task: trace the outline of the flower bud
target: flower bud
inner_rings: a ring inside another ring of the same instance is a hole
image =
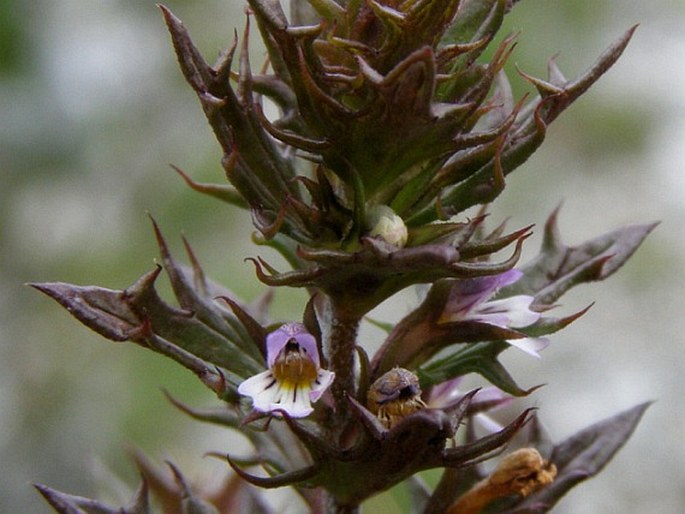
[[[421,398],[422,391],[419,384],[418,377],[412,372],[402,368],[394,368],[384,374],[373,383],[368,392],[367,401],[369,408],[386,428],[391,428],[405,417],[427,406]]]
[[[405,246],[408,238],[408,233],[407,228],[402,218],[396,214],[391,208],[385,205],[379,205],[370,209],[367,218],[368,222],[367,224],[370,228],[369,235],[373,237],[379,237],[387,243],[401,248]]]

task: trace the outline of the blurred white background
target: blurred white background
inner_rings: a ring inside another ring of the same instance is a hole
[[[109,343],[81,326],[55,304],[24,285],[28,281],[63,281],[123,288],[152,267],[157,254],[146,210],[158,220],[173,249],[180,254],[180,232],[187,235],[210,276],[250,299],[261,291],[244,256],[263,253],[249,245],[250,221],[237,211],[188,190],[166,164],[175,163],[201,181],[221,181],[220,153],[192,91],[183,83],[159,12],[153,0],[0,0],[0,261],[0,512],[50,512],[29,484],[36,481],[77,495],[111,497],[123,487],[112,475],[131,485],[138,479],[122,448],[132,442],[156,459],[171,458],[192,478],[214,476],[225,466],[201,458],[206,450],[226,450],[232,436],[191,422],[162,399],[161,386],[188,403],[211,405],[213,399],[193,376],[169,362],[132,345]],[[596,421],[647,400],[656,400],[631,440],[601,476],[575,489],[555,511],[564,514],[644,513],[679,514],[685,504],[685,417],[681,315],[684,310],[685,88],[685,3],[677,0],[629,1],[521,0],[510,15],[506,30],[521,31],[512,61],[531,74],[544,75],[547,58],[560,52],[557,62],[569,78],[585,70],[608,45],[636,22],[641,24],[623,57],[605,77],[552,125],[542,149],[512,176],[491,217],[495,222],[511,216],[510,228],[536,223],[539,231],[548,214],[562,202],[561,230],[571,245],[624,225],[661,220],[661,224],[625,268],[605,283],[580,287],[564,298],[558,312],[565,315],[597,302],[586,316],[555,337],[540,361],[506,354],[520,385],[549,384],[524,403],[537,405],[552,435],[559,440]],[[166,4],[184,21],[210,62],[232,40],[234,28],[243,29],[242,0],[170,1]],[[283,291],[278,294],[275,317],[299,318],[297,303]],[[373,512],[396,512],[392,496],[373,503]],[[527,243],[527,257],[536,254],[538,234]]]

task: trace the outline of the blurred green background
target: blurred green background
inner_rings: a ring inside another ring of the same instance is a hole
[[[240,443],[232,434],[191,422],[164,400],[161,387],[190,404],[211,405],[214,399],[191,375],[172,363],[132,345],[109,343],[80,325],[53,302],[23,284],[30,281],[62,281],[122,288],[153,267],[157,252],[147,212],[159,222],[173,250],[181,256],[180,233],[186,234],[209,275],[249,300],[261,291],[246,256],[266,253],[250,245],[250,220],[238,211],[189,191],[167,165],[172,162],[202,181],[221,181],[220,153],[193,93],[183,82],[154,0],[0,0],[0,362],[0,513],[50,512],[29,484],[36,481],[75,494],[115,499],[138,478],[123,449],[133,443],[158,461],[171,458],[193,479],[209,484],[226,466],[201,456],[208,450],[226,451]],[[641,25],[623,57],[603,79],[552,125],[544,148],[512,176],[492,215],[495,222],[509,216],[512,228],[534,223],[540,228],[549,212],[562,202],[561,227],[568,243],[577,243],[624,224],[663,221],[628,265],[607,283],[582,287],[566,296],[558,312],[568,314],[596,302],[588,315],[555,337],[540,362],[515,354],[505,356],[522,386],[549,384],[520,406],[534,404],[557,441],[591,423],[645,400],[657,399],[628,445],[602,475],[572,492],[555,513],[680,513],[685,502],[685,386],[682,341],[685,169],[685,4],[676,0],[525,0],[516,5],[506,30],[521,31],[509,68],[520,92],[526,88],[513,71],[513,63],[530,74],[544,75],[546,59],[560,51],[557,62],[569,78],[587,68],[605,47],[636,22]],[[166,4],[184,21],[210,62],[244,24],[242,0],[170,1]],[[303,294],[277,293],[275,318],[298,318]],[[399,496],[389,493],[371,502],[365,512],[401,512]],[[409,296],[379,308],[378,318],[397,317],[410,308]],[[371,345],[378,342],[378,333],[366,328],[362,334]],[[527,258],[537,253],[538,233],[527,245]],[[281,512],[299,512],[294,503]]]

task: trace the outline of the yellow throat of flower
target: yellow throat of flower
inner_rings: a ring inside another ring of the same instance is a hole
[[[317,379],[318,373],[315,363],[307,356],[298,344],[294,343],[288,343],[277,359],[272,369],[273,376],[280,382],[290,384],[294,386],[310,385],[313,381]]]

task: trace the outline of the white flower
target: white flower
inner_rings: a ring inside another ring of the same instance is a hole
[[[455,281],[445,308],[440,318],[439,322],[474,321],[504,328],[522,328],[532,325],[541,317],[540,313],[530,309],[535,297],[527,295],[519,295],[497,300],[488,300],[496,293],[499,288],[516,282],[522,275],[520,271],[512,269],[501,274]],[[540,357],[538,352],[548,346],[549,342],[546,338],[530,338],[524,338],[507,340],[508,343],[535,357]]]
[[[320,367],[320,361],[315,338],[299,323],[290,323],[282,326],[267,336],[266,345],[268,369],[243,381],[238,388],[239,393],[252,398],[254,409],[264,412],[283,411],[292,417],[307,417],[313,410],[312,403],[316,402],[333,381],[335,374]]]

